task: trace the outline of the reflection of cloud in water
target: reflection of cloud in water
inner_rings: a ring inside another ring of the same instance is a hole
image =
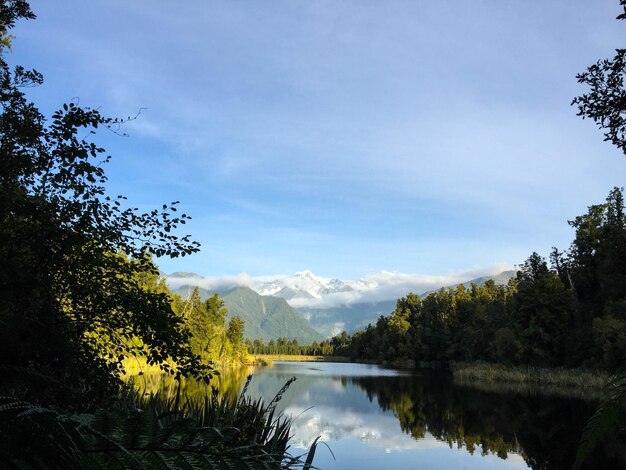
[[[520,456],[508,451],[515,446],[505,444],[509,459],[504,460],[492,453],[501,441],[493,441],[490,434],[486,437],[488,453],[482,456],[481,438],[476,443],[475,429],[482,421],[473,424],[469,420],[471,434],[468,442],[474,442],[474,453],[470,454],[454,426],[465,424],[461,419],[446,421],[451,399],[456,397],[437,394],[439,382],[429,381],[430,376],[412,375],[408,372],[361,364],[311,363],[275,363],[274,367],[260,369],[248,392],[252,396],[265,396],[269,401],[291,375],[298,378],[278,404],[277,411],[293,418],[291,447],[307,451],[317,437],[329,445],[337,461],[327,451],[315,456],[320,468],[391,468],[398,470],[421,468],[444,469],[454,468],[481,469],[519,469],[528,467]],[[426,431],[423,439],[417,439],[402,431],[401,424],[408,430],[415,424],[418,435],[433,423],[432,431],[437,435],[442,420],[444,441],[439,441]],[[485,409],[489,416],[491,403]],[[471,401],[474,407],[481,403]],[[458,399],[464,399],[466,391]],[[453,444],[447,443],[448,436]],[[420,409],[426,414],[421,416]]]
[[[310,409],[299,406],[289,406],[285,411],[285,415],[295,417],[292,426],[293,437],[290,444],[295,448],[308,450],[316,438],[327,443],[337,442],[343,439],[357,439],[369,447],[382,449],[386,454],[410,450],[451,448],[446,442],[438,440],[426,431],[423,439],[416,439],[404,433],[400,432],[397,419],[387,414],[365,414],[361,412],[329,406],[316,406]],[[480,444],[475,451],[473,456],[481,458],[484,463],[507,463],[507,468],[518,468],[525,469],[529,468],[521,455],[510,452],[505,460],[493,454],[482,455]],[[455,450],[463,453],[467,452],[464,446],[459,447]]]
[[[336,379],[332,381],[332,389],[334,393],[341,394],[346,393],[346,387],[344,381],[343,381],[339,379]]]
[[[434,437],[427,433],[424,439],[415,440],[408,435],[399,432],[397,420],[394,416],[357,413],[347,409],[324,406],[317,406],[310,410],[297,406],[289,406],[284,413],[295,418],[291,429],[294,434],[291,443],[295,448],[308,449],[316,438],[321,435],[320,441],[336,441],[349,437],[357,438],[369,446],[381,448],[388,452],[409,449],[419,449],[439,447],[449,447],[445,442],[437,441]]]

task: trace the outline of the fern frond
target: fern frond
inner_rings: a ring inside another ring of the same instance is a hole
[[[626,428],[626,368],[624,368],[609,381],[605,388],[604,395],[598,407],[588,422],[583,432],[573,468],[573,470],[579,470],[585,461],[600,444]]]
[[[182,397],[179,390],[175,397],[145,396],[129,396],[110,409],[101,409],[92,414],[73,416],[8,397],[0,397],[0,433],[8,438],[0,440],[0,461],[7,462],[7,468],[62,469],[70,468],[167,470],[174,469],[271,469],[304,467],[310,469],[317,441],[313,444],[306,461],[288,454],[291,419],[276,413],[276,405],[291,383],[292,378],[279,392],[266,408],[261,399],[253,400],[245,395],[245,390],[235,399],[221,398],[214,392],[198,402]]]

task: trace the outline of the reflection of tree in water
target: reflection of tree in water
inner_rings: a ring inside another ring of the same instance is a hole
[[[392,411],[399,420],[402,431],[417,439],[424,437],[426,432],[454,447],[464,447],[470,452],[493,453],[504,459],[511,452],[519,453],[534,470],[571,468],[582,431],[596,404],[577,399],[568,399],[519,393],[505,393],[488,392],[464,386],[455,386],[450,379],[440,374],[425,373],[419,376],[381,377],[358,377],[351,380],[364,390],[370,400],[376,399],[382,409]],[[590,469],[619,468],[617,462],[600,452],[588,461]],[[616,456],[619,446],[607,450],[608,455]]]
[[[154,394],[158,394],[165,398],[175,397],[180,386],[180,393],[182,397],[194,400],[203,400],[206,395],[211,396],[211,387],[216,387],[219,391],[219,396],[225,396],[234,400],[238,395],[248,375],[253,369],[249,367],[240,367],[223,370],[221,374],[213,377],[209,385],[190,379],[182,379],[178,381],[172,376],[164,373],[154,368],[150,369],[143,374],[132,378],[133,387],[143,393]]]

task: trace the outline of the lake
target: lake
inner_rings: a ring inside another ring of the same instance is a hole
[[[263,396],[268,402],[290,377],[297,378],[280,402],[278,409],[293,418],[291,454],[304,453],[318,435],[325,444],[318,447],[313,464],[322,469],[527,469],[566,469],[571,467],[581,432],[597,403],[592,399],[548,395],[527,389],[520,390],[510,387],[505,390],[490,386],[479,388],[455,384],[447,374],[430,370],[410,371],[363,364],[310,362],[277,362],[271,367],[257,368],[247,393],[253,397]],[[620,467],[616,460],[609,460],[603,451],[593,456],[589,468],[607,469]],[[613,449],[608,455],[623,453],[623,449]]]

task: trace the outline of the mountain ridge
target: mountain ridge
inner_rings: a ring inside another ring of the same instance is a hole
[[[188,272],[177,272],[166,276],[169,285],[174,288],[185,285],[192,285],[215,291],[219,291],[237,286],[246,286],[261,295],[271,295],[287,299],[292,307],[317,307],[322,308],[357,303],[397,299],[409,292],[429,292],[437,290],[442,286],[484,282],[484,279],[492,278],[513,272],[514,271],[502,269],[496,272],[484,274],[473,272],[433,276],[386,271],[382,271],[354,280],[345,280],[334,277],[321,277],[308,270],[300,271],[290,275],[252,276],[241,274],[234,276],[204,277]]]
[[[270,296],[263,296],[245,286],[240,286],[229,289],[225,289],[215,293],[203,288],[198,288],[201,297],[204,301],[213,294],[218,293],[223,300],[228,311],[227,320],[238,315],[244,322],[244,337],[252,340],[259,339],[266,341],[283,337],[291,340],[296,339],[299,344],[308,344],[314,341],[322,341],[325,337],[314,329],[300,313],[288,304],[286,300],[280,297]],[[173,290],[180,295],[186,295],[195,287],[191,286],[183,286]]]
[[[374,324],[380,315],[388,315],[396,308],[397,298],[372,302],[356,302],[351,304],[325,308],[301,307],[297,309],[309,322],[316,330],[328,336],[333,336],[345,330],[349,333],[365,328],[369,323]],[[431,293],[444,289],[455,288],[460,284],[469,289],[473,283],[479,287],[489,280],[493,280],[497,284],[505,284],[516,274],[516,270],[508,270],[492,276],[482,276],[465,282],[426,291],[420,294],[420,297],[424,297]]]
[[[352,281],[317,276],[308,269],[287,277],[264,277],[255,285],[256,289],[240,285],[223,285],[211,288],[199,287],[202,298],[206,298],[216,292],[222,296],[231,315],[239,315],[246,323],[246,338],[270,340],[282,336],[300,341],[312,341],[337,334],[344,330],[351,333],[375,322],[380,315],[388,315],[394,310],[398,298],[419,290],[407,282],[393,292],[385,293],[383,283],[363,278]],[[506,270],[496,274],[476,277],[464,282],[452,282],[439,288],[422,290],[421,297],[440,290],[463,285],[468,288],[473,284],[480,286],[491,278],[498,284],[504,284],[515,275],[516,270]],[[173,279],[179,286],[172,289],[177,292],[187,292],[196,284],[208,279],[193,273],[173,273],[166,277],[168,283]],[[271,321],[264,321],[269,305],[276,314]],[[245,297],[246,302],[236,300],[238,295]],[[308,301],[322,303],[307,305]],[[323,305],[323,301],[329,301],[329,305]],[[281,322],[289,326],[284,328]]]

